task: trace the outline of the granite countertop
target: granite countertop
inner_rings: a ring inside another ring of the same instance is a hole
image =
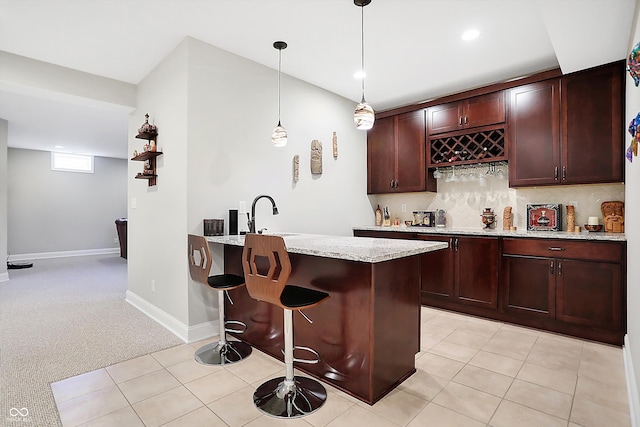
[[[413,226],[395,226],[391,227],[373,226],[363,226],[352,228],[355,230],[380,231],[406,233],[443,234],[448,234],[479,236],[487,236],[525,238],[541,238],[564,239],[589,240],[598,241],[626,241],[625,233],[616,233],[594,232],[583,231],[578,233],[574,232],[532,231],[522,230],[510,231],[499,229],[493,229],[487,230],[480,228],[444,228]]]
[[[416,240],[390,239],[385,239],[361,237],[287,233],[271,233],[277,235],[281,235],[284,239],[288,252],[292,253],[364,262],[375,263],[429,252],[447,248],[448,244],[444,242],[428,242]],[[238,246],[244,246],[244,236],[205,236],[209,243],[213,243]]]

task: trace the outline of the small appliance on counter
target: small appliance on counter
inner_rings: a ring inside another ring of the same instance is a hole
[[[414,219],[412,225],[414,226],[433,227],[435,224],[435,211],[413,211]]]
[[[443,209],[437,209],[435,212],[435,227],[443,228],[446,227],[446,211]]]

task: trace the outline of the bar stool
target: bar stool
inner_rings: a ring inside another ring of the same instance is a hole
[[[294,346],[293,339],[293,310],[298,311],[315,306],[330,296],[326,293],[307,288],[287,284],[291,271],[291,264],[284,240],[281,236],[252,234],[246,234],[242,260],[248,294],[254,299],[275,305],[284,310],[284,348],[285,376],[272,379],[259,386],[253,394],[254,403],[261,412],[280,418],[297,418],[311,413],[320,408],[326,400],[326,389],[317,381],[308,377],[294,376],[293,362],[306,363],[319,363],[320,357],[316,351],[308,347]],[[302,350],[312,353],[316,358],[311,360],[294,358],[294,350]]]
[[[218,296],[219,324],[219,342],[208,344],[198,349],[195,354],[195,361],[205,365],[222,365],[234,363],[242,360],[251,354],[252,347],[242,341],[226,341],[226,332],[242,334],[246,329],[246,324],[242,322],[233,320],[225,321],[225,314],[224,305],[225,295],[233,305],[233,301],[226,292],[244,285],[244,278],[237,275],[229,274],[209,275],[212,264],[211,252],[207,240],[202,236],[188,234],[188,250],[189,270],[192,280],[217,290]],[[228,328],[227,325],[237,325],[243,329],[236,329]],[[197,251],[199,255],[199,261],[194,255]]]

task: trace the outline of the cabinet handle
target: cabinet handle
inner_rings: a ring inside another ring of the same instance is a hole
[[[452,249],[453,249],[453,238],[450,238],[449,241],[449,248]]]
[[[554,180],[556,180],[557,182],[558,178],[558,167],[556,166],[554,170]]]
[[[455,238],[454,243],[454,249],[457,253],[458,249],[458,238]]]
[[[558,247],[548,247],[548,250],[553,251],[564,251],[565,249],[566,248]]]
[[[393,190],[394,186],[394,182],[393,178],[390,182],[390,186]]]
[[[398,188],[398,180],[394,180],[394,188]]]
[[[462,116],[459,116],[459,126],[462,126],[463,122],[463,120]]]
[[[554,263],[552,260],[550,263],[550,275],[554,276]]]
[[[466,115],[464,117],[464,124],[467,125],[468,123],[468,119]]]
[[[562,169],[562,179],[563,181],[566,180],[566,166],[563,166]]]
[[[562,265],[561,261],[558,261],[558,275],[562,275]]]

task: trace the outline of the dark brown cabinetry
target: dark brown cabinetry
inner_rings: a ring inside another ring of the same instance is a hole
[[[559,183],[560,142],[559,125],[560,127],[559,82],[558,78],[511,89],[509,93],[509,139],[510,143],[509,156],[509,182],[511,187],[522,186],[529,186]]]
[[[425,162],[425,119],[423,110],[386,117],[376,120],[374,127],[369,131],[367,136],[368,194],[399,192],[428,191],[435,191],[435,180],[431,177],[426,177]]]
[[[623,65],[621,61],[568,75],[561,78],[543,81],[510,89],[508,118],[509,130],[509,141],[510,187],[524,186],[618,182],[623,181],[623,123],[622,119],[623,103]]]
[[[448,303],[461,304],[487,308],[496,309],[498,304],[498,238],[450,236],[434,236],[418,234],[417,238],[421,240],[434,241],[446,241],[450,244],[448,249],[433,252],[422,255],[421,277],[422,302],[428,304],[445,308],[451,308]]]
[[[590,241],[581,240],[496,237],[477,237],[392,231],[355,230],[354,236],[415,239],[448,242],[450,248],[421,255],[421,300],[422,304],[561,333],[622,346],[626,326],[626,246],[624,242]]]
[[[562,153],[562,168],[561,175],[563,183],[573,184],[599,182],[620,182],[624,181],[623,160],[623,128],[623,99],[624,65],[621,61],[611,64],[567,75],[561,79],[561,110],[562,124],[561,131]]]
[[[519,321],[532,326],[552,326],[554,330],[587,338],[620,344],[624,333],[623,320],[625,305],[623,272],[624,268],[624,248],[622,244],[610,242],[588,242],[542,239],[531,241],[524,239],[503,239],[502,279],[503,308],[506,313],[512,313]]]
[[[431,135],[490,125],[505,122],[505,113],[504,92],[500,91],[465,99],[460,101],[438,105],[428,108],[427,112],[428,118],[428,132]]]

